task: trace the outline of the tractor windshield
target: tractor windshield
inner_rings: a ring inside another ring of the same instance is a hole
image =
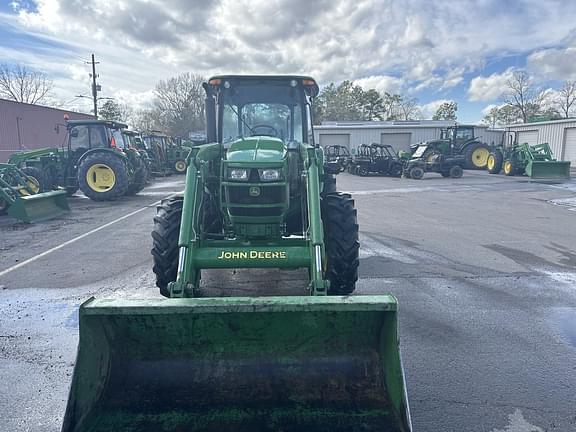
[[[222,142],[226,143],[241,137],[258,136],[266,135],[279,138],[286,142],[302,142],[304,138],[302,115],[304,111],[304,97],[301,91],[288,85],[246,86],[240,85],[223,90],[220,98],[222,122],[221,135]]]

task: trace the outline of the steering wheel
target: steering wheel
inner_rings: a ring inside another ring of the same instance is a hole
[[[276,128],[270,125],[262,124],[251,126],[252,136],[263,135],[268,136],[277,137],[279,136],[278,131]],[[258,129],[267,129],[269,133],[256,133],[257,128]]]

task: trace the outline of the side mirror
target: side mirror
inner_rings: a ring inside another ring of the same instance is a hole
[[[78,137],[78,130],[76,129],[71,129],[70,134],[70,136],[75,138]]]

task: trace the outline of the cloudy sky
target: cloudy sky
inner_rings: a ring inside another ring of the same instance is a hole
[[[56,83],[55,96],[71,109],[90,106],[90,100],[74,99],[77,94],[89,94],[89,66],[84,63],[95,52],[103,96],[111,96],[131,104],[144,105],[150,100],[155,83],[185,70],[207,76],[218,73],[248,73],[267,74],[296,73],[313,75],[321,85],[351,79],[368,88],[396,92],[418,98],[425,113],[431,113],[441,101],[454,100],[459,103],[458,121],[478,122],[487,106],[498,104],[507,79],[517,69],[526,69],[542,88],[558,88],[564,79],[576,79],[576,1],[554,0],[173,0],[0,0],[0,58],[2,62],[21,63],[48,73]]]

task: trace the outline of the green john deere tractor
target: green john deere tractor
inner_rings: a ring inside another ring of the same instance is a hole
[[[188,159],[185,195],[162,201],[154,220],[153,243],[154,273],[163,299],[137,300],[90,300],[81,306],[79,351],[62,432],[135,431],[410,431],[411,427],[398,344],[396,300],[393,296],[347,296],[354,291],[358,265],[358,226],[352,197],[335,191],[335,178],[323,172],[323,150],[311,141],[311,104],[319,89],[313,78],[298,76],[216,76],[205,83],[208,144],[193,147]],[[196,298],[203,269],[248,268],[308,268],[308,296],[285,297],[240,297]]]
[[[155,131],[154,133],[144,136],[144,141],[150,157],[152,160],[153,174],[157,176],[164,176],[172,173],[181,174],[185,174],[187,166],[186,160],[191,147],[168,136]]]
[[[42,183],[46,183],[48,189],[64,188],[70,196],[79,189],[88,197],[96,201],[105,201],[114,200],[124,195],[138,192],[145,185],[145,163],[137,152],[129,149],[125,144],[121,131],[128,126],[118,122],[103,120],[69,120],[67,124],[67,146],[60,148],[48,148],[13,154],[8,162],[22,168],[34,168],[42,177]]]
[[[455,125],[442,130],[440,139],[428,141],[426,142],[435,148],[444,147],[443,154],[447,155],[449,153],[453,156],[462,156],[464,161],[464,168],[469,169],[485,169],[490,151],[489,145],[480,141],[479,137],[475,137],[474,126],[470,125]],[[411,148],[412,154],[419,148],[420,144],[412,144]],[[409,159],[407,152],[403,152],[399,156],[405,160]]]
[[[35,169],[31,168],[18,169],[15,165],[2,163],[0,166],[0,215],[5,213],[22,221],[28,223],[54,218],[68,212],[69,208],[66,198],[66,194],[64,190],[42,192],[41,175]]]
[[[514,143],[508,146],[500,146],[493,148],[488,159],[487,166],[489,174],[497,174],[501,172],[508,176],[521,175],[525,175],[534,180],[564,180],[570,178],[570,161],[557,161],[553,156],[550,146],[546,143],[534,145]]]

